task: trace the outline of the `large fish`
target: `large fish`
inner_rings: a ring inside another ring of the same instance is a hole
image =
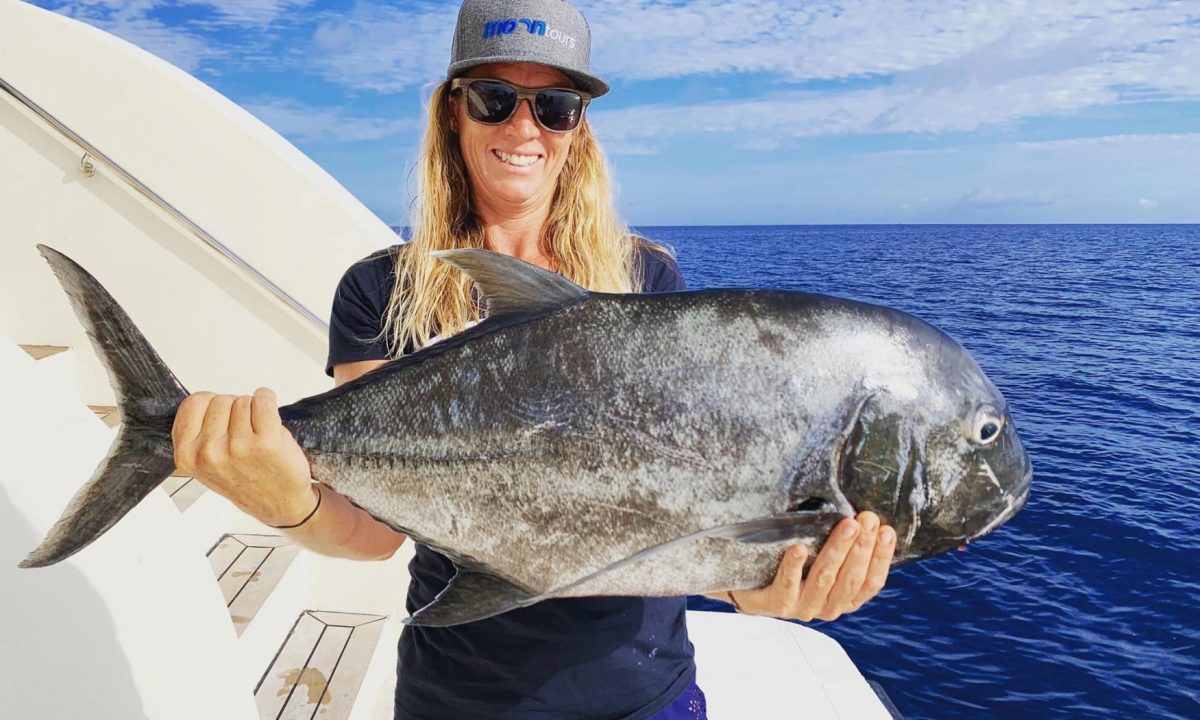
[[[458,335],[386,365],[341,387],[282,408],[280,416],[309,459],[312,475],[385,523],[448,556],[458,568],[455,579],[409,623],[444,626],[480,619],[548,598],[593,595],[675,595],[766,585],[787,546],[804,542],[815,554],[838,519],[871,509],[898,531],[896,563],[948,551],[993,530],[1020,510],[1028,495],[1032,468],[999,392],[960,345],[924,321],[895,310],[821,295],[782,291],[722,290],[646,295],[589,293],[559,276],[506,256],[479,250],[447,250],[436,255],[471,276],[488,300],[488,320]],[[108,455],[23,567],[60,562],[101,535],[174,470],[170,431],[176,409],[187,393],[103,286],[69,258],[41,246],[109,371],[124,421]]]

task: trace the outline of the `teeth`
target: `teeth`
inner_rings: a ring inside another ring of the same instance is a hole
[[[539,155],[519,155],[506,153],[502,151],[496,150],[494,152],[499,159],[508,164],[523,167],[531,165],[538,161]]]

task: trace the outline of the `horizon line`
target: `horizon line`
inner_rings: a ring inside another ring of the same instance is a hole
[[[1046,222],[1039,223],[1017,222],[973,223],[939,222],[916,223],[912,222],[864,222],[862,223],[714,223],[686,224],[651,224],[629,223],[629,228],[663,228],[694,227],[701,228],[724,227],[893,227],[897,226],[914,227],[989,227],[998,226],[1021,227],[1090,226],[1128,226],[1133,227],[1156,226],[1200,226],[1200,222]],[[394,225],[389,223],[388,227],[394,230],[407,230],[412,227],[408,225]]]

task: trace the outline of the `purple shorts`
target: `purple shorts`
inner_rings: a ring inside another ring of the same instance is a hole
[[[707,720],[705,695],[694,681],[690,686],[684,691],[668,706],[648,720]]]

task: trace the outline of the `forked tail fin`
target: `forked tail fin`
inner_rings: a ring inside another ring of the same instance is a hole
[[[76,553],[108,530],[175,470],[171,430],[177,408],[188,394],[122,309],[94,277],[68,257],[45,245],[37,247],[56,274],[108,375],[117,400],[122,422],[115,440],[89,481],[78,491],[40,545],[19,564],[22,568],[52,565]]]

